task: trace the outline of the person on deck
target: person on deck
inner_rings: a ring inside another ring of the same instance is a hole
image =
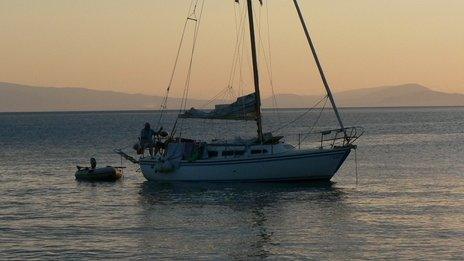
[[[147,149],[148,147],[150,155],[151,156],[153,156],[153,148],[155,144],[155,140],[154,140],[157,134],[154,130],[152,130],[149,123],[147,122],[146,122],[143,129],[141,130],[140,139],[140,144],[143,150]]]

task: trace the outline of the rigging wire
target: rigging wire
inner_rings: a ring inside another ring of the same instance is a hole
[[[235,44],[232,59],[232,63],[230,69],[228,82],[227,86],[210,99],[204,104],[199,108],[204,108],[219,98],[226,100],[231,100],[235,99],[240,96],[243,96],[243,91],[241,91],[241,75],[238,80],[239,89],[235,92],[234,88],[234,84],[237,74],[238,69],[241,71],[242,57],[244,41],[245,30],[246,6],[243,4],[241,8],[238,1],[234,9],[235,33]]]
[[[188,18],[195,21],[195,26],[192,46],[190,59],[188,67],[187,76],[185,81],[183,94],[179,111],[179,115],[186,109],[188,96],[190,87],[193,63],[195,51],[197,47],[197,41],[203,13],[205,0],[198,0],[197,0],[194,7],[191,17],[196,17],[194,18]],[[178,124],[179,117],[177,117],[172,129],[171,133],[174,133],[177,127],[177,122]],[[201,1],[200,13],[197,18],[196,11],[198,4]],[[180,127],[181,133],[184,120],[182,118]]]
[[[240,96],[240,91],[234,92],[234,82],[238,65],[240,62],[240,58],[242,41],[241,40],[244,33],[244,25],[246,9],[243,4],[241,8],[240,2],[237,1],[234,5],[234,13],[235,35],[235,42],[234,49],[232,57],[232,61],[229,74],[227,86],[216,94],[205,103],[200,106],[200,109],[204,109],[215,101],[219,99],[227,100],[230,98],[234,99]],[[208,128],[208,133],[215,130],[217,121],[214,120],[209,122],[214,126]],[[240,81],[238,84],[240,85]]]
[[[273,99],[273,102],[276,110],[278,110],[278,106],[276,97],[274,89],[273,78],[272,56],[271,41],[271,34],[269,18],[269,4],[267,0],[265,5],[266,7],[266,17],[268,42],[269,60],[269,66],[270,82]],[[280,121],[280,116],[279,119]]]
[[[204,109],[208,106],[213,102],[221,97],[224,97],[230,87],[228,86],[227,86],[219,92],[214,96],[211,98],[205,103],[198,108],[203,109]]]
[[[269,75],[272,98],[272,100],[274,109],[274,113],[277,118],[277,121],[279,125],[280,125],[282,121],[281,116],[279,113],[279,109],[276,95],[274,86],[273,67],[272,58],[271,37],[270,21],[269,16],[269,1],[266,0],[265,6],[266,10],[266,14],[267,34],[268,49],[269,55],[269,66],[268,71]]]
[[[197,41],[204,7],[204,0],[191,0],[187,18],[184,24],[174,64],[164,98],[160,107],[161,111],[158,123],[160,126],[164,113],[167,108],[167,104],[170,90],[172,86],[174,77],[178,67],[181,50],[184,44],[185,35],[188,27],[189,21],[195,22],[193,41],[186,80],[185,80],[183,93],[179,110],[179,114],[186,110],[192,75],[192,68],[195,50],[197,45]],[[238,81],[239,87],[239,95],[243,95],[243,86],[245,83],[243,80],[243,66],[245,49],[244,46],[246,29],[244,22],[246,15],[246,6],[243,4],[243,9],[235,8],[234,14],[236,41],[231,69],[230,73],[228,86],[222,90],[206,103],[205,107],[210,104],[221,95],[230,96],[234,96],[233,84],[236,77],[237,68],[239,72],[239,77]],[[258,30],[261,53],[265,63],[267,72],[269,77],[269,81],[272,93],[272,100],[275,114],[277,115],[278,106],[274,88],[272,64],[272,55],[270,38],[269,7],[266,0],[266,7],[267,43],[268,55],[266,52],[265,42],[262,36],[262,12],[259,8]],[[324,100],[324,104],[312,128],[313,129],[320,119],[329,97],[326,95],[312,107],[291,121],[273,131],[275,132],[279,131],[289,126],[299,120],[319,105]],[[171,132],[171,138],[176,131],[179,118],[177,117]],[[201,2],[201,10],[197,18],[197,7]],[[181,134],[184,119],[181,120],[179,129]],[[303,140],[307,138],[306,135]]]
[[[193,43],[189,62],[188,67],[186,80],[185,80],[183,93],[181,101],[180,109],[179,113],[180,113],[184,110],[186,106],[189,89],[189,88],[191,81],[191,74],[193,62],[194,55],[196,44],[198,29],[198,23],[196,23],[194,33]],[[196,9],[196,5],[194,11],[194,13]]]
[[[261,8],[259,9],[258,20],[258,26],[259,44],[261,48],[263,58],[268,76],[272,94],[273,110],[276,116],[278,115],[278,107],[274,87],[273,77],[272,64],[271,44],[270,41],[270,32],[269,13],[268,2],[266,2],[266,13],[267,35],[267,43],[268,55],[265,50],[266,48],[263,39],[261,31],[262,25],[262,18],[261,20],[262,15]],[[280,117],[279,119],[279,125],[280,123]]]
[[[219,98],[229,97],[233,98],[237,98],[241,93],[234,93],[233,87],[234,85],[234,81],[240,57],[240,51],[242,43],[241,39],[244,32],[242,28],[244,24],[245,14],[246,9],[244,7],[241,11],[238,7],[237,9],[238,4],[236,4],[234,8],[234,12],[235,32],[235,43],[234,52],[232,58],[232,62],[229,74],[228,85],[207,101],[207,102],[200,106],[200,108],[205,108],[213,102]]]
[[[177,67],[184,40],[185,34],[187,27],[188,24],[190,20],[189,18],[192,11],[192,9],[194,2],[199,0],[192,0],[190,3],[187,15],[187,17],[184,24],[178,48],[175,60],[171,74],[167,88],[161,104],[160,107],[160,116],[158,120],[158,124],[157,124],[159,127],[163,118],[163,115],[167,107],[167,103],[169,96],[170,91],[173,81],[174,77]]]
[[[245,39],[245,26],[242,26],[242,30],[241,43],[239,58],[238,64],[239,70],[238,85],[239,83],[239,92],[240,96],[244,96],[244,88],[248,83],[244,80],[243,73],[244,62],[248,66],[249,64],[245,62],[244,56],[247,49],[245,49],[245,43],[244,45]],[[243,16],[245,20],[246,14],[246,12],[244,11],[244,12]],[[245,6],[244,5],[244,9],[245,10]]]
[[[243,70],[245,47],[245,37],[246,33],[245,24],[242,24],[241,32],[242,34],[240,40],[241,46],[238,46],[239,50],[238,62],[237,67],[238,65],[239,71],[238,82],[239,88],[238,92],[239,96],[243,96],[244,94],[244,88],[247,83],[244,79],[243,74]],[[244,3],[243,8],[242,20],[243,19],[245,20],[248,14],[247,13],[247,8]],[[242,106],[242,114],[245,119],[246,116],[245,110],[245,106],[243,103]]]
[[[240,21],[238,25],[237,27],[236,25],[236,37],[234,51],[232,62],[231,70],[230,71],[228,84],[232,89],[234,84],[233,83],[236,75],[237,67],[239,67],[240,59],[240,50],[243,44],[242,37],[244,34],[244,23],[246,15],[245,16],[246,12],[245,5],[242,9],[240,16]],[[240,81],[238,84],[240,85]]]
[[[291,121],[287,123],[272,131],[273,132],[277,132],[287,127],[296,122],[306,115],[311,111],[314,109],[321,103],[325,100],[327,100],[328,96],[326,95],[321,99],[314,105],[310,108],[309,108],[303,113]]]
[[[321,117],[324,110],[326,106],[328,101],[328,98],[327,95],[323,105],[320,110],[318,116],[311,127],[309,132],[304,135],[300,142],[304,142],[313,132]]]

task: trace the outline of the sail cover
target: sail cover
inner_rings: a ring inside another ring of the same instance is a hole
[[[224,104],[216,105],[214,109],[208,112],[203,111],[192,108],[184,113],[179,115],[180,118],[188,118],[211,119],[217,119],[240,120],[256,120],[256,105],[255,92],[238,98],[234,103],[228,104]]]

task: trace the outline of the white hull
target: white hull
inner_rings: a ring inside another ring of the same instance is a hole
[[[236,159],[198,160],[194,162],[181,161],[180,167],[169,173],[163,173],[158,171],[157,164],[157,160],[147,158],[139,160],[142,173],[147,180],[158,181],[212,181],[217,182],[250,181],[286,181],[309,180],[322,180],[329,181],[336,173],[351,151],[350,147],[343,148],[316,150],[295,150],[287,153],[262,156],[259,157]]]

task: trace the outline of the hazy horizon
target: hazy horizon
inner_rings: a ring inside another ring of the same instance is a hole
[[[0,17],[2,40],[0,44],[0,55],[3,61],[0,65],[0,81],[39,86],[76,87],[132,93],[163,95],[168,81],[181,31],[190,1],[106,0],[97,1],[45,0],[18,1],[0,0]],[[358,0],[348,1],[335,0],[331,1],[300,1],[329,80],[335,92],[378,86],[393,85],[416,82],[437,91],[456,93],[464,93],[464,50],[464,30],[463,1],[449,0],[444,5],[442,1],[425,0],[419,1],[382,0],[378,1]],[[266,11],[269,9],[274,86],[277,93],[315,94],[324,92],[291,1],[264,1],[265,5],[261,8],[256,5],[257,24],[261,15],[263,41],[267,44]],[[226,86],[232,60],[235,33],[234,16],[240,10],[233,0],[216,1],[206,0],[204,18],[200,31],[197,54],[194,67],[191,91],[191,97],[196,98],[214,95]],[[172,96],[181,96],[183,77],[177,77],[173,87]],[[261,69],[264,95],[271,95],[264,64]],[[248,76],[244,85],[244,89],[250,89],[251,81]]]
[[[74,111],[131,110],[158,109],[164,98],[159,95],[127,94],[123,92],[105,91],[82,88],[64,88],[27,86],[0,82],[0,111]],[[334,94],[338,107],[416,107],[439,106],[464,106],[464,94],[439,92],[417,84],[408,84],[395,86],[383,86],[338,92]],[[321,94],[306,95],[290,94],[276,94],[275,99],[270,96],[262,96],[262,108],[306,108],[314,106],[325,95]],[[237,97],[227,99],[218,99],[212,102],[207,99],[189,99],[186,107],[204,108],[207,103],[210,108],[217,104],[229,103]],[[173,109],[179,108],[182,99],[171,95],[168,100],[168,108]]]
[[[23,87],[43,88],[47,88],[68,89],[66,88],[75,89],[84,89],[94,91],[108,91],[120,93],[125,94],[138,94],[143,95],[164,97],[164,93],[151,93],[135,92],[131,92],[130,89],[126,91],[124,90],[101,89],[97,88],[91,88],[84,86],[43,86],[13,82],[8,82],[0,81],[0,88],[2,87],[1,84],[13,85],[17,85]],[[455,92],[440,91],[439,89],[434,89],[419,83],[414,83],[410,82],[412,83],[407,83],[395,85],[384,85],[365,87],[342,90],[335,92],[334,91],[334,95],[341,93],[352,91],[378,89],[388,87],[396,88],[397,87],[413,85],[420,86],[434,92],[440,92],[448,94],[464,94],[464,90]],[[325,95],[325,91],[326,90],[322,89],[318,92],[314,92],[309,94],[304,93],[300,93],[280,92],[276,91],[274,95],[295,95],[299,96],[318,95]],[[270,94],[261,98],[268,98],[272,97],[272,94]],[[202,99],[202,97],[191,97],[194,99]],[[237,97],[230,97],[231,101]],[[174,96],[170,98],[179,98],[181,97]]]

